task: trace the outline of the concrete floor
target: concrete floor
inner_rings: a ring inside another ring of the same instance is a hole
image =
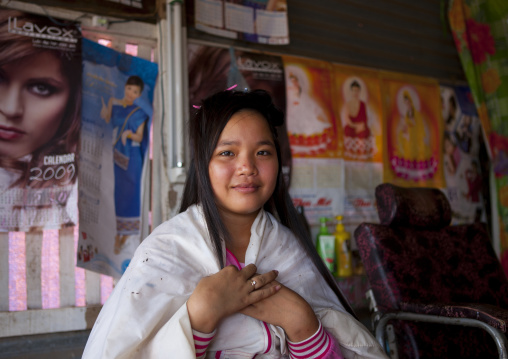
[[[66,359],[81,358],[86,342],[90,333],[90,329],[86,331],[79,331],[27,336],[14,337],[10,338],[0,338],[0,359]],[[362,323],[370,330],[372,330],[370,322],[370,314],[368,309],[356,309],[356,313]]]

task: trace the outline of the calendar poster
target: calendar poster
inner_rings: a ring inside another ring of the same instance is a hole
[[[79,186],[79,237],[77,257],[78,266],[114,277],[119,278],[128,266],[131,258],[140,241],[142,191],[142,177],[143,167],[147,164],[149,131],[151,122],[153,94],[158,70],[157,64],[143,59],[120,53],[88,40],[83,40],[84,65],[83,70],[83,96],[82,129]]]
[[[290,193],[291,197],[295,206],[302,206],[308,221],[311,226],[318,225],[320,217],[325,217],[331,219],[344,212],[344,161],[340,159],[295,158],[293,159],[292,178]]]
[[[81,33],[77,24],[28,13],[0,8],[0,96],[1,100],[0,117],[0,231],[31,231],[47,229],[58,229],[77,224],[77,182],[78,168],[77,163],[80,128],[81,88]]]
[[[275,45],[289,45],[288,17],[287,12],[287,0],[195,0],[189,4],[189,12],[193,14],[196,29],[218,36],[257,43]]]

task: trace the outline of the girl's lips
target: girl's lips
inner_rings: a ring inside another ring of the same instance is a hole
[[[19,138],[26,134],[27,133],[23,131],[12,127],[8,127],[0,125],[0,140],[14,140]]]
[[[239,185],[234,187],[235,190],[242,193],[252,193],[256,191],[259,187],[260,186],[252,185]]]

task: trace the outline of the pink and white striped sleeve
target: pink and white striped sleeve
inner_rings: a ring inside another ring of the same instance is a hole
[[[303,341],[295,343],[288,340],[288,346],[290,357],[292,359],[343,359],[339,346],[336,340],[333,336],[326,332],[320,323],[318,331],[313,336]]]
[[[207,348],[214,337],[216,333],[216,330],[210,333],[202,333],[193,329],[192,331],[193,335],[194,342],[196,355],[196,359],[201,359],[205,358]]]

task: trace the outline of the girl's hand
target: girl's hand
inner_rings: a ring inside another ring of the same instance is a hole
[[[271,324],[282,327],[292,342],[298,342],[306,339],[313,335],[319,328],[319,323],[311,306],[297,293],[286,287],[282,286],[280,290],[274,295],[252,304],[242,310],[241,313]],[[277,281],[273,281],[265,286],[270,287],[280,285]]]
[[[130,130],[126,130],[122,133],[121,138],[122,143],[125,147],[127,141],[127,137],[128,139],[131,134],[132,136],[132,131]]]
[[[269,297],[276,293],[282,287],[278,285],[266,286],[276,278],[279,272],[271,271],[260,275],[256,273],[256,265],[250,264],[239,270],[234,266],[229,266],[224,268],[216,274],[204,278],[200,281],[187,302],[187,308],[192,328],[203,333],[210,333],[215,329],[221,320],[231,315],[240,311],[246,307]],[[251,284],[254,279],[256,284]]]
[[[108,108],[105,103],[103,97],[101,97],[102,107],[100,113],[100,117],[106,121],[108,124],[110,119],[110,114],[108,110]]]

